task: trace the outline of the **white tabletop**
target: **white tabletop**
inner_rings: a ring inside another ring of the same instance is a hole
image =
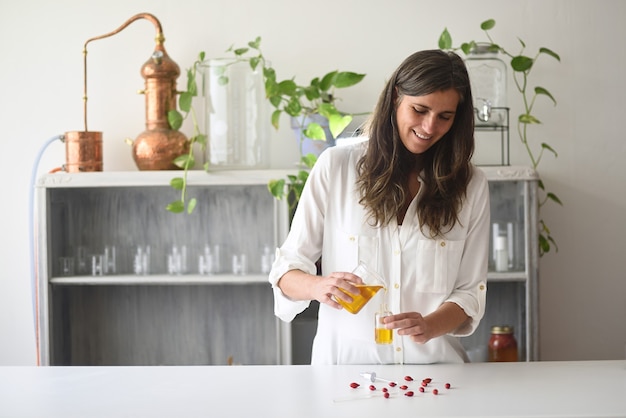
[[[467,417],[626,417],[626,361],[587,361],[579,362],[490,363],[389,366],[214,366],[110,367],[0,367],[0,417],[82,417],[268,417],[277,418],[310,417],[323,418],[432,416]],[[389,386],[383,381],[376,381],[376,392],[369,391],[369,383],[358,374],[364,371],[375,371],[378,376],[408,385],[415,395],[409,398],[396,386],[389,399],[382,398],[382,389]],[[421,381],[428,377],[433,379],[423,394],[418,391]],[[350,387],[351,381],[362,385],[356,389]],[[413,377],[413,382],[404,382],[406,375]],[[439,390],[438,396],[431,393],[435,387]],[[445,383],[451,383],[451,389],[445,389]]]

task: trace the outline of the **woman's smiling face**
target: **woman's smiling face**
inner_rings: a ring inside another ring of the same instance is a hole
[[[402,96],[396,106],[396,120],[401,140],[405,147],[413,154],[421,154],[425,152],[436,143],[449,131],[453,124],[456,111],[460,98],[458,92],[454,89],[449,89],[422,96]]]

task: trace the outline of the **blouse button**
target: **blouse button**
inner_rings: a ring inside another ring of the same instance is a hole
[[[400,285],[397,283],[395,283],[394,286],[395,289],[399,289]]]
[[[446,245],[445,241],[442,241],[440,244],[441,247],[445,247]]]
[[[396,352],[400,352],[402,350],[401,347],[396,347]]]
[[[400,253],[400,251],[396,249],[395,251],[394,249],[394,255],[399,255]]]
[[[354,236],[350,236],[349,239],[351,241],[355,241],[355,237]]]
[[[479,287],[479,288],[481,291],[485,289],[485,286],[481,284]]]

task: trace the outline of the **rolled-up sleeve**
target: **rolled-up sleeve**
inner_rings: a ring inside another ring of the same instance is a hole
[[[284,295],[278,284],[283,275],[291,270],[301,270],[309,274],[317,274],[316,263],[322,252],[325,207],[328,199],[327,192],[327,186],[329,163],[327,153],[322,153],[310,173],[295,211],[287,238],[280,248],[276,249],[275,260],[269,275],[269,281],[272,286],[274,294],[274,313],[280,319],[288,322],[309,306],[311,300],[295,301]]]

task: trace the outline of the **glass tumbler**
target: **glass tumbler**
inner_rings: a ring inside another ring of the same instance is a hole
[[[355,285],[359,290],[359,294],[353,294],[346,292],[344,292],[353,298],[352,302],[347,302],[341,299],[337,299],[337,302],[349,312],[356,315],[378,291],[386,287],[383,280],[380,275],[361,262],[352,272],[354,274],[360,277],[364,284]]]

